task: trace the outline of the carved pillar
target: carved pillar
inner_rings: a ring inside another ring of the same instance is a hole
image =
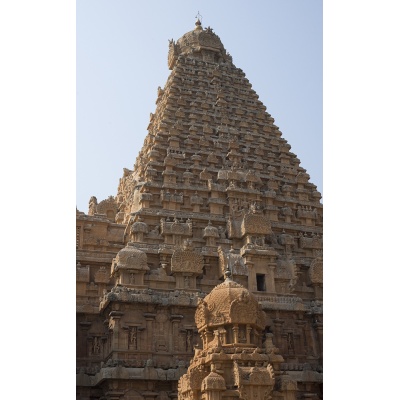
[[[238,337],[238,333],[239,329],[237,324],[235,324],[232,329],[233,331],[233,343],[235,344],[239,342]]]
[[[306,341],[305,336],[305,326],[306,322],[303,320],[297,320],[296,323],[299,329],[299,348],[300,354],[305,355],[306,355],[306,350],[305,345]]]
[[[195,289],[196,287],[196,281],[194,276],[190,273],[185,273],[183,276],[183,288],[186,289]]]
[[[283,381],[281,387],[283,388],[281,389],[284,395],[284,399],[287,400],[296,400],[297,385],[297,381],[293,381],[289,380],[291,381]]]
[[[144,315],[146,322],[147,340],[147,351],[152,352],[154,351],[154,344],[153,329],[153,325],[156,314],[146,313],[142,314]]]
[[[207,334],[206,331],[204,331],[200,333],[200,338],[201,336],[203,346],[202,346],[204,350],[207,346],[208,342]]]
[[[315,333],[310,324],[306,324],[306,328],[305,328],[308,346],[307,347],[307,354],[312,357],[317,357],[318,355]]]
[[[313,325],[315,328],[317,332],[318,341],[319,345],[319,353],[322,360],[323,354],[323,324],[320,322],[315,322]]]
[[[205,257],[204,260],[204,266],[203,271],[204,276],[206,276],[209,280],[210,274],[210,267],[211,267],[210,263],[210,259],[209,257]]]
[[[169,347],[171,350],[171,347],[175,351],[179,351],[179,326],[181,321],[183,317],[183,315],[171,315],[170,320],[171,318],[172,328],[172,337],[170,338],[171,342]]]
[[[103,359],[105,358],[106,354],[106,350],[107,336],[102,336],[100,337],[101,343],[101,355]]]
[[[274,336],[276,340],[277,344],[277,346],[280,350],[282,354],[282,325],[284,324],[284,320],[283,320],[278,317],[279,318],[277,318],[273,320],[274,324]]]
[[[93,351],[94,337],[92,336],[88,336],[87,339],[87,354],[89,357],[93,356]]]
[[[250,334],[252,329],[247,323],[246,328],[246,343],[249,344],[251,343],[251,339]]]
[[[294,346],[294,351],[295,355],[302,355],[303,353],[301,350],[302,342],[302,338],[301,333],[297,332],[294,332],[293,336]]]
[[[128,326],[122,326],[123,333],[120,338],[119,343],[121,349],[128,349],[129,347],[130,329],[130,327]]]
[[[80,343],[80,347],[79,356],[81,357],[85,357],[90,354],[89,353],[88,343],[87,339],[88,331],[92,323],[90,322],[84,321],[79,323],[81,327]]]
[[[246,256],[245,266],[246,265],[248,269],[248,285],[249,291],[253,292],[257,291],[256,275],[254,269],[254,263],[249,260],[249,257]]]
[[[220,334],[221,332],[221,341],[224,346],[227,342],[226,341],[226,335],[227,331],[225,329],[221,329]]]
[[[111,319],[110,321],[112,324],[112,337],[111,350],[115,350],[119,349],[120,333],[120,320],[123,313],[118,311],[112,311],[110,314]]]
[[[174,273],[176,274],[173,274],[175,278],[176,285],[176,289],[180,290],[184,288],[184,279],[183,274],[179,273]]]
[[[213,340],[214,336],[212,332],[208,329],[205,331],[206,345],[207,346],[208,346],[208,342],[209,343]]]
[[[259,347],[263,346],[262,345],[262,335],[260,335],[260,333],[256,330],[253,331],[254,339],[254,344],[255,344]]]
[[[315,299],[318,300],[322,300],[323,298],[323,293],[322,286],[319,284],[314,284],[312,285],[314,290],[315,295]]]
[[[266,281],[266,291],[269,293],[276,293],[275,284],[275,280],[274,273],[275,269],[275,265],[274,263],[272,264],[268,264],[268,275]]]

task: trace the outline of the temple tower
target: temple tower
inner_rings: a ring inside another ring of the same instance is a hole
[[[190,394],[189,383],[182,377],[180,399],[195,398],[219,399],[229,393],[234,397],[247,399],[246,390],[240,391],[229,374],[221,375],[220,369],[228,368],[246,388],[243,376],[251,375],[268,383],[254,393],[276,399],[322,398],[322,212],[321,195],[269,114],[241,69],[237,68],[217,35],[198,20],[193,29],[176,41],[169,40],[168,65],[171,72],[164,87],[157,90],[156,109],[151,115],[143,146],[132,169],[125,168],[115,196],[99,202],[94,196],[90,199],[88,215],[77,211],[77,373],[78,398],[169,400],[178,398],[178,380],[186,373],[190,374],[201,350],[210,360],[201,364],[202,380],[196,383],[196,394]],[[228,294],[221,300],[211,301],[218,292]],[[200,310],[211,314],[200,323]],[[229,357],[229,362],[211,361],[216,357]]]

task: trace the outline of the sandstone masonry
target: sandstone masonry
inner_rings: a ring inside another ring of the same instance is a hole
[[[116,195],[99,202],[92,196],[87,214],[76,210],[77,287],[77,399],[125,400],[226,399],[322,399],[322,244],[323,240],[321,195],[298,159],[259,99],[243,71],[235,66],[220,39],[211,28],[203,28],[198,19],[194,30],[169,43],[168,66],[171,72],[164,88],[158,88],[155,113],[150,115],[147,135],[132,170],[124,169]]]

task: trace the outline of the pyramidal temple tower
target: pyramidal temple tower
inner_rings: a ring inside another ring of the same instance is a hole
[[[248,400],[322,398],[322,214],[321,195],[267,111],[241,69],[237,68],[217,35],[197,20],[195,28],[176,41],[169,41],[168,66],[171,71],[164,88],[158,87],[155,113],[151,113],[147,136],[132,170],[124,169],[116,195],[99,202],[95,197],[90,198],[88,215],[77,210],[77,324],[77,398],[109,400],[243,399]]]

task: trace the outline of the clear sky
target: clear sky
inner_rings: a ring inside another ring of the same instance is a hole
[[[322,194],[322,0],[226,1],[177,1],[85,0],[76,2],[77,37],[76,41],[77,141],[77,208],[87,213],[89,199],[93,194],[100,201],[115,193],[124,167],[131,169],[146,136],[150,113],[154,112],[158,86],[164,86],[170,72],[167,66],[168,39],[177,39],[194,28],[196,13],[200,12],[204,27],[211,26],[233,58],[234,64],[243,70],[255,90],[287,140],[314,183]]]

